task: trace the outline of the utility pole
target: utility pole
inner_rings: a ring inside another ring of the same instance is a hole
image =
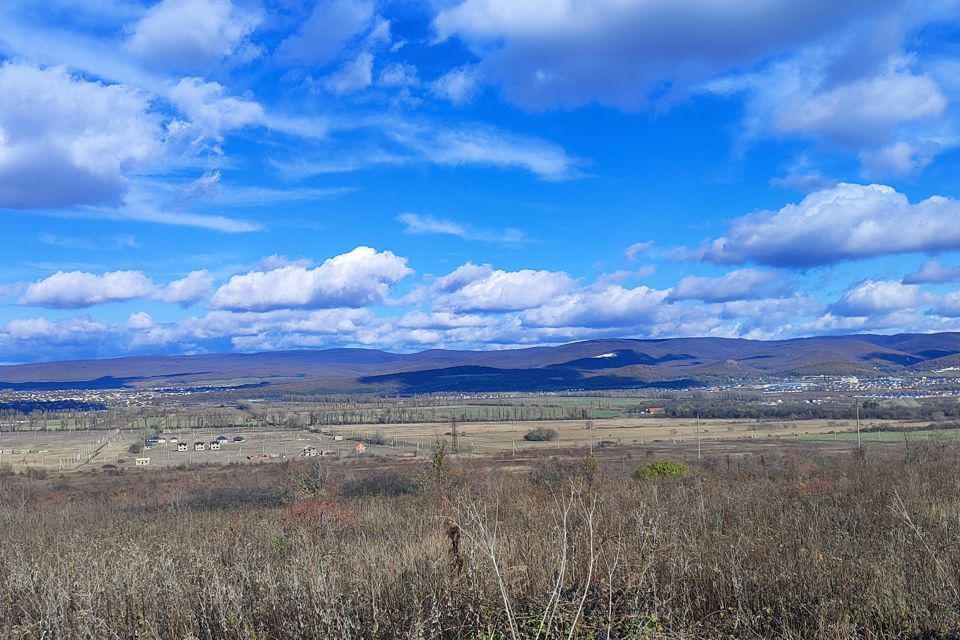
[[[459,453],[459,444],[458,425],[456,420],[451,421],[452,448],[452,453]]]
[[[702,459],[701,446],[701,441],[699,429],[700,425],[700,417],[698,411],[696,418],[696,430],[697,444],[698,460]]]

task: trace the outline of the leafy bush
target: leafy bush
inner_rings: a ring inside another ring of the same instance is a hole
[[[527,432],[524,436],[524,440],[529,441],[552,441],[558,439],[558,432],[554,429],[544,427],[540,427]]]
[[[189,497],[182,505],[185,509],[195,511],[233,511],[246,508],[273,508],[283,506],[289,503],[291,498],[291,494],[280,487],[254,486],[218,487],[212,487],[199,490]]]
[[[555,488],[577,479],[581,475],[582,467],[577,461],[566,458],[559,459],[551,457],[538,463],[530,473],[529,478],[532,483],[544,487]]]
[[[128,452],[135,455],[139,454],[143,452],[143,444],[138,441],[131,444],[128,448]]]
[[[600,473],[600,465],[597,459],[592,455],[588,455],[579,460],[571,458],[551,458],[542,461],[530,472],[529,479],[532,483],[543,487],[554,488],[573,482],[581,481],[591,485],[597,479]]]
[[[684,477],[688,475],[689,469],[687,465],[681,462],[671,459],[661,459],[649,463],[638,468],[633,474],[635,479],[652,479],[674,477]]]

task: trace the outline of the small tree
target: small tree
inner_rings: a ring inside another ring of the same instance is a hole
[[[431,468],[437,484],[442,487],[446,482],[449,471],[449,456],[447,450],[447,441],[438,437],[431,458]]]
[[[422,491],[434,491],[445,492],[449,481],[451,461],[446,440],[438,437],[432,453],[429,466],[420,468],[415,475],[415,479],[419,482]]]
[[[299,473],[294,474],[292,478],[293,489],[298,495],[306,497],[321,497],[325,495],[330,475],[328,467],[318,460],[311,463],[306,469]]]
[[[581,463],[581,472],[582,476],[588,485],[593,485],[601,471],[600,463],[596,457],[591,453],[584,457]]]
[[[135,455],[143,452],[143,444],[139,441],[132,443],[128,448],[128,452]]]
[[[558,438],[558,434],[555,429],[543,427],[539,427],[528,432],[524,436],[524,440],[529,441],[553,441]]]

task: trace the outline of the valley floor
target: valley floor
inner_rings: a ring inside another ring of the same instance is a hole
[[[166,441],[134,455],[129,446],[143,442],[144,429],[90,430],[60,430],[0,432],[0,466],[19,472],[35,469],[68,473],[96,468],[135,468],[137,458],[147,459],[142,470],[189,465],[269,463],[302,457],[305,447],[338,459],[357,458],[356,444],[364,443],[364,455],[409,458],[428,455],[439,440],[451,441],[451,422],[369,424],[323,427],[310,430],[284,427],[238,426],[163,429]],[[584,420],[534,420],[460,423],[457,427],[460,453],[478,455],[510,453],[534,454],[579,448],[584,454],[597,449],[653,449],[678,455],[698,447],[703,455],[745,453],[802,441],[848,449],[857,439],[855,420],[822,420],[693,419],[660,417],[618,418]],[[928,420],[862,420],[861,441],[881,441],[904,445],[910,442],[960,436],[960,431],[952,421],[939,429]],[[525,440],[526,433],[539,428],[553,429],[558,435],[556,440],[537,442]],[[211,450],[210,443],[221,434],[228,438],[217,450]],[[205,444],[202,451],[193,450],[196,441]],[[187,443],[187,451],[177,451],[180,442]],[[231,441],[238,436],[243,438],[242,444]]]

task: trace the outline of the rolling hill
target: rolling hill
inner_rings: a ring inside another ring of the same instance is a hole
[[[388,389],[401,392],[466,391],[517,391],[630,388],[654,385],[676,387],[733,377],[832,374],[872,375],[925,370],[960,364],[960,333],[933,334],[857,335],[770,341],[718,338],[685,338],[650,340],[621,339],[584,341],[557,346],[493,351],[429,350],[417,353],[401,354],[369,349],[341,349],[172,356],[141,356],[96,360],[52,362],[0,367],[0,389],[85,389],[131,387],[166,387],[276,385],[331,390]]]

